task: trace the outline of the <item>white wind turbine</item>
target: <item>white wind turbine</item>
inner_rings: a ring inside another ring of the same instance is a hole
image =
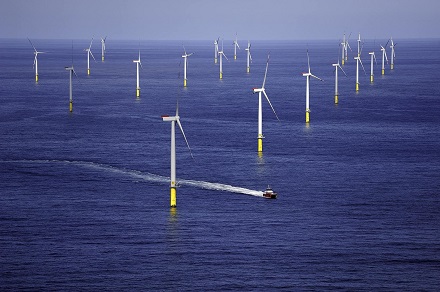
[[[342,46],[341,54],[342,52],[341,60],[343,66],[345,63],[345,48],[347,44],[346,41],[346,36],[344,32],[342,43],[341,41],[340,45]]]
[[[101,50],[102,62],[104,62],[105,54],[106,46],[105,48],[105,43],[107,36],[105,38],[101,38]]]
[[[237,47],[240,49],[237,38],[237,34],[236,32],[236,37],[233,43],[234,47],[234,60],[238,59],[237,58]]]
[[[96,63],[96,60],[93,55],[91,51],[92,41],[93,43],[93,38],[92,38],[89,48],[83,50],[87,52],[87,74],[90,75],[90,54],[92,57],[95,61]]]
[[[167,122],[171,122],[171,157],[170,162],[171,166],[170,185],[170,207],[176,207],[176,158],[175,135],[175,124],[177,123],[184,138],[190,152],[192,158],[194,159],[188,142],[180,122],[180,118],[178,112],[179,107],[177,100],[176,111],[175,116],[162,116],[163,121]]]
[[[250,73],[250,62],[252,62],[251,52],[250,51],[251,45],[249,41],[248,40],[248,45],[246,49],[245,49],[247,52],[247,67],[246,72],[249,73]]]
[[[391,60],[390,65],[390,69],[392,70],[394,69],[394,65],[395,51],[395,45],[393,41],[392,36],[390,40],[391,42],[391,46],[390,44],[391,52],[391,57],[390,55]]]
[[[311,73],[309,57],[308,51],[307,49],[308,68],[308,72],[302,74],[305,78],[306,76],[306,123],[309,123],[310,121],[310,115],[309,96],[309,87],[310,77],[313,77],[321,81],[325,81],[324,80],[316,76]]]
[[[338,104],[338,98],[339,94],[338,89],[338,68],[340,68],[344,74],[346,76],[347,76],[345,72],[341,66],[339,62],[339,56],[338,59],[338,63],[334,64],[331,65],[335,67],[335,104]],[[343,46],[342,48],[342,52],[344,50]]]
[[[344,43],[345,58],[345,62],[348,61],[348,49],[349,47],[350,51],[352,51],[351,46],[350,46],[348,41],[351,35],[351,32],[346,40],[345,39],[345,35],[344,33],[344,38],[345,42],[344,40],[345,45]],[[345,64],[343,63],[342,63],[343,65]]]
[[[264,137],[262,131],[262,94],[265,94],[264,95],[279,122],[279,119],[267,95],[265,91],[265,85],[267,74],[269,59],[269,54],[267,60],[265,73],[263,83],[261,88],[253,88],[253,93],[259,93],[259,98],[258,119],[258,152],[261,153],[262,151],[263,146],[262,140]]]
[[[220,59],[219,63],[220,67],[219,65],[220,69],[220,78],[221,80],[223,76],[222,65],[222,57],[223,55],[226,59],[227,60],[228,60],[226,56],[223,51],[223,39],[222,41],[222,50],[217,52],[219,53],[218,54]]]
[[[72,112],[73,110],[73,101],[72,84],[72,77],[73,75],[77,76],[77,75],[74,69],[73,62],[73,41],[72,43],[72,65],[69,67],[65,67],[65,70],[69,71],[70,79],[69,77],[70,82],[69,89],[69,112]]]
[[[187,85],[187,71],[188,57],[192,55],[193,55],[193,53],[187,54],[187,53],[184,46],[183,45],[184,53],[182,56],[183,59],[184,57],[184,87],[188,86]]]
[[[218,61],[217,62],[218,58],[217,60],[218,55],[218,51],[219,47],[218,48],[219,38],[215,40],[214,41],[214,61],[216,65]]]
[[[370,66],[370,82],[373,83],[374,79],[374,64],[373,62],[374,60],[377,66],[377,61],[375,56],[375,52],[373,51],[374,52],[369,52],[370,57],[371,55]]]
[[[356,61],[356,92],[359,91],[359,63],[360,63],[364,71],[364,72],[366,76],[366,73],[363,65],[361,59],[361,53],[362,49],[360,44],[361,42],[360,34],[359,32],[359,37],[357,41],[358,43],[358,55],[355,57],[354,58]]]
[[[35,54],[33,66],[35,69],[35,81],[38,82],[38,54],[42,53],[46,53],[45,52],[41,52],[37,51],[35,47],[32,43],[30,39],[28,38],[29,41],[34,50],[34,56]]]
[[[143,69],[141,61],[140,49],[139,52],[138,58],[137,60],[133,60],[133,63],[136,63],[137,83],[136,84],[136,97],[139,97],[140,95],[139,75],[139,66]]]
[[[381,45],[382,57],[382,75],[385,75],[385,59],[388,65],[388,60],[386,52],[386,49],[385,49],[388,44],[389,40],[388,40],[385,46],[385,47]]]

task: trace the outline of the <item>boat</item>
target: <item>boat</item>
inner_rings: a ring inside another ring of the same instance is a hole
[[[277,197],[277,193],[273,191],[270,187],[269,185],[264,193],[263,191],[263,197],[267,198],[268,199],[276,199]]]

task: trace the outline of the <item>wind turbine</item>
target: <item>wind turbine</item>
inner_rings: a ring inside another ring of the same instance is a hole
[[[358,55],[355,57],[354,58],[356,61],[356,92],[359,91],[359,63],[360,63],[364,71],[364,72],[366,76],[366,73],[360,57],[362,49],[360,43],[361,43],[360,32],[359,35],[357,42],[358,42]]]
[[[263,83],[261,88],[253,88],[253,93],[259,93],[259,98],[258,119],[258,152],[261,153],[263,145],[262,140],[264,137],[262,131],[262,93],[263,93],[271,108],[279,122],[279,119],[267,95],[265,91],[265,85],[267,74],[269,59],[269,55],[268,55]]]
[[[394,50],[395,45],[393,41],[392,36],[390,40],[391,42],[391,46],[390,44],[391,52],[391,56],[390,69],[393,70],[394,68],[394,64],[395,52],[395,48]]]
[[[184,55],[183,53],[182,58],[184,58],[184,87],[188,86],[187,85],[187,71],[188,57],[192,55],[193,55],[193,53],[187,54],[186,49],[185,51],[185,47],[183,47],[184,51]]]
[[[219,38],[215,40],[214,41],[214,58],[215,64],[217,64],[218,50],[218,46]]]
[[[101,38],[101,48],[102,62],[104,62],[105,53],[106,47],[105,48],[105,43],[107,36],[105,38]]]
[[[339,56],[338,58],[338,63],[334,64],[331,65],[335,67],[335,104],[338,104],[338,94],[339,96],[338,87],[338,68],[340,68],[344,74],[346,76],[347,76],[345,72],[339,63]],[[342,52],[344,50],[343,46],[342,48]]]
[[[93,43],[93,38],[92,38],[89,48],[83,50],[87,52],[87,74],[90,75],[90,55],[92,56],[96,63],[96,60],[93,55],[91,51],[92,41]]]
[[[346,41],[346,36],[344,31],[343,39],[341,43],[339,44],[342,45],[342,49],[341,51],[342,55],[341,60],[343,66],[345,62],[345,48],[347,44]]]
[[[316,76],[311,73],[309,57],[308,50],[307,51],[308,67],[308,71],[309,72],[301,74],[305,77],[306,77],[306,123],[309,123],[310,121],[310,117],[309,98],[309,87],[310,77],[313,77],[321,81],[325,81],[324,80]]]
[[[218,53],[220,60],[220,78],[221,80],[223,75],[222,68],[222,57],[223,55],[226,59],[227,60],[228,60],[226,56],[223,51],[223,39],[222,41],[222,50],[220,51],[218,51]]]
[[[240,49],[237,38],[237,34],[236,32],[236,37],[233,43],[234,47],[234,60],[238,59],[237,58],[236,51],[237,53],[237,47]]]
[[[377,66],[377,61],[375,56],[375,52],[373,51],[374,52],[369,52],[370,57],[371,55],[370,67],[371,65],[370,70],[370,82],[373,83],[374,79],[374,73],[373,66],[374,68],[373,60],[373,58],[376,63]]]
[[[72,77],[73,73],[76,77],[77,75],[74,69],[73,62],[73,41],[72,43],[72,65],[69,67],[65,67],[65,70],[69,71],[70,79],[69,77],[70,82],[69,89],[69,112],[72,112],[73,110],[73,102],[72,85]]]
[[[33,66],[35,69],[35,81],[38,82],[38,54],[42,53],[46,53],[45,52],[41,52],[37,51],[35,47],[32,43],[30,39],[28,38],[29,41],[34,50],[34,56],[35,54]]]
[[[382,75],[385,75],[385,58],[388,65],[388,60],[385,47],[388,45],[389,41],[390,40],[388,40],[384,48],[381,44],[382,58]]]
[[[143,69],[141,61],[140,49],[139,52],[138,58],[137,60],[133,60],[134,63],[136,63],[137,80],[136,93],[136,97],[139,97],[140,95],[139,77],[139,65]]]
[[[178,102],[177,100],[176,111],[175,116],[162,116],[163,121],[167,122],[171,122],[171,160],[170,158],[171,164],[170,187],[170,206],[174,208],[176,205],[176,160],[175,137],[175,124],[177,123],[184,138],[190,152],[192,158],[194,159],[188,142],[180,122],[180,118],[178,112]]]
[[[251,45],[249,41],[248,40],[248,45],[246,49],[245,49],[247,52],[247,67],[246,72],[249,73],[250,73],[250,62],[252,62],[251,52],[250,51]]]

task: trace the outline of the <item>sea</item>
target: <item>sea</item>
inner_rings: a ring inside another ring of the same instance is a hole
[[[251,41],[252,60],[250,73],[246,73],[246,40],[239,40],[240,48],[234,61],[232,40],[224,40],[223,79],[219,80],[219,64],[214,62],[214,41],[132,41],[114,40],[109,36],[106,42],[105,61],[101,60],[100,39],[93,40],[89,77],[87,73],[87,51],[91,40],[57,40],[31,39],[38,54],[39,81],[35,83],[34,50],[27,39],[0,39],[0,290],[117,291],[439,291],[440,278],[440,39],[395,39],[394,70],[386,63],[385,75],[381,75],[381,45],[386,46],[387,38],[362,41],[361,66],[359,92],[355,91],[356,64],[354,59],[356,42],[352,40],[347,61],[339,72],[339,104],[334,103],[335,74],[333,65],[340,57],[340,40],[292,41]],[[178,127],[176,133],[177,207],[170,209],[170,122],[163,122],[162,115],[175,115],[178,102],[180,120],[194,159]],[[279,121],[263,96],[263,153],[257,153],[258,115],[258,96],[251,89],[262,86],[269,53],[269,62],[265,89]],[[310,124],[305,122],[306,79],[301,74],[308,71],[307,53],[310,59],[311,73],[324,80],[310,79]],[[73,76],[73,112],[69,113],[69,72],[64,69],[73,64],[77,76]],[[141,52],[140,97],[136,98],[136,59]],[[188,55],[187,88],[183,87],[183,45]],[[264,199],[261,193],[269,186],[278,194],[277,199]],[[370,54],[375,51],[374,82],[370,82]],[[391,52],[388,42],[387,53],[389,62]]]

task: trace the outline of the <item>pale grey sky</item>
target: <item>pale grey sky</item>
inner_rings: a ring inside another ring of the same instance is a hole
[[[370,0],[366,1],[354,0],[197,0],[109,0],[105,1],[89,0],[41,0],[37,1],[13,0],[0,0],[0,38],[44,38],[87,39],[93,36],[98,37],[108,35],[111,39],[190,40],[208,40],[220,37],[232,39],[238,33],[239,39],[267,40],[328,39],[340,38],[344,32],[356,34],[360,31],[364,38],[418,38],[440,38],[440,0]]]

